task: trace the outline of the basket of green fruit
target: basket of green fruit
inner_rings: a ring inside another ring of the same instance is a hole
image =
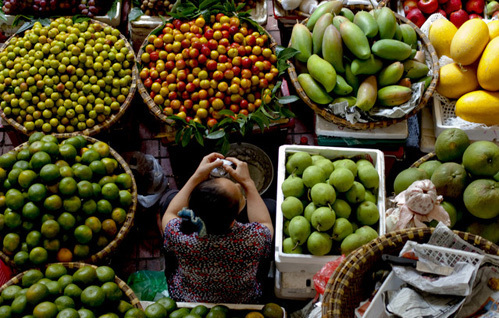
[[[137,201],[137,189],[133,175],[127,164],[119,154],[105,143],[88,136],[79,135],[58,139],[54,136],[36,132],[30,136],[29,141],[0,156],[0,218],[1,222],[0,233],[2,240],[0,258],[11,267],[19,269],[41,266],[49,262],[83,261],[94,263],[106,257],[118,247],[128,233],[133,223]]]
[[[60,134],[65,133],[93,135],[108,128],[119,120],[131,103],[136,87],[137,72],[134,51],[124,36],[116,29],[106,24],[87,18],[66,18],[62,17],[54,20],[45,19],[34,23],[30,29],[21,28],[16,35],[9,38],[0,50],[0,114],[9,124],[22,133],[29,135],[35,131]]]
[[[175,127],[186,142],[193,136],[200,142],[209,133],[220,134],[220,130],[228,131],[237,130],[243,131],[247,127],[253,128],[255,124],[262,128],[277,117],[289,116],[285,109],[276,103],[275,93],[281,87],[278,78],[283,72],[277,67],[278,55],[275,51],[276,43],[265,30],[245,14],[241,13],[235,14],[238,10],[230,1],[216,5],[208,0],[200,2],[198,9],[194,3],[188,2],[189,8],[177,8],[177,13],[169,13],[174,18],[154,30],[145,40],[138,54],[140,69],[138,85],[140,94],[152,113],[160,120]],[[211,10],[206,14],[207,7]]]
[[[142,312],[142,306],[130,287],[125,282],[115,275],[115,271],[107,266],[98,266],[76,262],[66,262],[48,264],[44,269],[31,269],[19,274],[0,287],[0,293],[3,300],[0,310],[0,317],[117,317],[139,317],[136,311]]]
[[[294,61],[288,60],[289,65],[288,72],[299,96],[316,113],[332,123],[354,129],[368,129],[385,127],[404,120],[420,111],[426,104],[434,92],[438,77],[438,60],[435,50],[428,39],[419,28],[406,18],[395,13],[388,7],[377,8],[368,12],[361,7],[353,5],[344,6],[333,0],[327,10],[316,10],[309,19],[294,26],[289,46],[301,52],[295,56]]]

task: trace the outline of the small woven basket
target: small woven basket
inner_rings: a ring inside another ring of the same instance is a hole
[[[374,290],[375,280],[373,276],[379,269],[388,269],[389,267],[382,261],[381,257],[384,253],[396,255],[401,251],[406,241],[411,240],[420,243],[427,243],[434,229],[435,228],[411,228],[388,233],[355,250],[345,258],[331,276],[327,284],[322,305],[322,317],[354,317],[354,310],[359,306],[360,302],[368,299]],[[467,242],[481,249],[488,254],[499,255],[499,246],[479,236],[465,232],[454,230],[454,233]]]
[[[138,89],[139,93],[146,104],[150,112],[157,118],[161,121],[173,126],[175,122],[173,119],[168,118],[168,116],[164,114],[162,110],[154,101],[151,97],[147,89],[144,85],[142,80],[139,76],[137,80]],[[148,41],[149,35],[153,34],[157,34],[158,31],[163,29],[165,25],[165,22],[151,32],[145,39],[141,46],[137,56],[138,63],[140,63],[140,58],[144,50],[145,46],[149,43]],[[275,50],[277,43],[270,33],[266,32],[270,42],[269,46],[275,54]]]
[[[396,18],[398,22],[402,22],[407,24],[414,28],[418,36],[422,43],[423,48],[430,56],[431,62],[430,69],[432,72],[432,81],[425,91],[420,103],[408,114],[399,118],[387,118],[383,120],[361,123],[352,123],[345,118],[333,114],[325,110],[325,108],[314,103],[306,94],[298,81],[298,75],[293,63],[290,59],[287,62],[289,66],[288,73],[295,89],[300,97],[314,112],[332,123],[352,129],[362,130],[387,127],[402,121],[418,113],[425,106],[432,96],[437,84],[439,75],[439,70],[438,57],[434,48],[427,37],[415,24],[405,17],[394,12]],[[347,5],[346,7],[353,11],[368,10],[372,9],[372,6],[358,5]]]
[[[127,212],[125,221],[120,228],[115,238],[106,245],[103,249],[92,255],[82,262],[94,264],[104,259],[114,251],[120,244],[123,241],[133,225],[137,204],[137,185],[133,173],[124,159],[114,149],[110,147],[110,155],[117,161],[119,165],[132,179],[132,186],[131,191],[132,199],[132,203]],[[14,262],[13,259],[0,250],[0,257],[10,268],[16,269],[17,267]],[[89,136],[83,136],[87,141],[93,144],[99,140]],[[68,133],[66,134],[62,134],[56,135],[60,139],[65,139],[70,137],[73,135]],[[27,141],[13,149],[17,151],[27,146]]]
[[[423,163],[429,160],[433,160],[436,159],[436,153],[432,152],[430,152],[413,163],[410,167],[413,168],[417,168]]]
[[[132,80],[130,86],[129,93],[117,112],[112,114],[104,121],[102,123],[96,124],[92,127],[79,131],[75,131],[71,133],[59,133],[55,132],[52,134],[58,137],[62,136],[75,136],[80,134],[88,136],[96,135],[102,131],[109,129],[110,127],[120,119],[131,104],[137,87],[138,71],[135,61],[133,61],[132,72]],[[0,116],[18,131],[26,135],[29,135],[38,130],[28,131],[25,127],[12,118],[6,115],[0,107]],[[120,33],[120,39],[124,40],[126,46],[130,52],[134,52],[126,37]],[[0,52],[7,48],[10,42],[17,35],[12,35],[0,48]],[[91,19],[90,22],[99,24],[105,27],[110,25],[107,24],[97,20]]]
[[[127,297],[131,305],[136,308],[143,309],[139,299],[136,296],[131,288],[121,279],[117,276],[115,276],[114,282],[119,286],[121,290]],[[0,293],[8,287],[12,285],[20,285],[23,277],[27,271],[20,273],[13,277],[7,282],[0,287]],[[64,265],[67,269],[76,271],[76,270],[85,266],[92,266],[93,268],[97,268],[97,266],[80,262],[64,262],[59,264]]]

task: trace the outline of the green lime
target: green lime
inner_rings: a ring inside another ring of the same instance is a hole
[[[184,307],[182,308],[177,309],[170,313],[168,317],[171,318],[182,318],[190,313],[190,310],[187,308]],[[147,311],[146,314],[147,316]],[[165,310],[166,312],[166,309]]]
[[[93,189],[92,185],[89,181],[85,180],[81,180],[83,181],[78,182],[77,186],[78,190],[78,196],[81,198],[85,198],[83,199],[89,198],[93,196]]]
[[[159,299],[155,302],[159,303],[164,306],[168,313],[170,313],[177,309],[177,306],[176,301],[169,297],[164,297]]]
[[[18,178],[21,173],[23,170],[19,168],[13,168],[8,174],[7,179],[12,186],[17,186],[18,184]]]
[[[36,204],[32,202],[28,202],[23,206],[22,211],[22,215],[25,219],[30,220],[35,220],[40,214],[40,210]]]
[[[77,178],[80,180],[87,180],[87,181],[92,179],[93,173],[92,169],[89,166],[82,164],[79,165],[73,168],[74,173],[76,178]]]
[[[33,311],[33,316],[37,318],[55,318],[58,312],[57,306],[54,303],[46,301],[36,305],[36,306]]]
[[[19,315],[20,315],[26,310],[27,304],[27,299],[25,295],[20,295],[15,298],[12,303],[11,306],[12,313]]]
[[[149,318],[166,318],[167,316],[167,312],[166,310],[161,304],[157,303],[153,303],[146,307],[145,312],[146,317]],[[182,316],[176,316],[172,318],[180,318],[186,316],[184,315]],[[189,312],[186,308],[187,314],[189,313]],[[170,317],[172,317],[171,314]]]
[[[29,188],[32,183],[38,176],[34,171],[30,170],[25,170],[21,172],[18,177],[18,183],[21,187],[25,189]]]
[[[15,229],[19,227],[22,223],[22,221],[21,214],[14,212],[9,209],[6,209],[5,213],[4,211],[4,222],[7,227],[11,229]]]
[[[38,152],[41,151],[42,145],[43,147],[44,142],[40,140],[41,141],[36,141],[30,144],[28,147],[30,154],[34,155],[33,154]]]
[[[28,143],[30,144],[36,141],[38,141],[42,139],[42,138],[46,135],[42,132],[37,131],[30,135],[29,140],[28,138]]]
[[[41,139],[41,141],[46,142],[44,143],[51,142],[58,144],[56,143],[58,143],[58,139],[53,135],[44,135]]]
[[[73,178],[69,177],[64,177],[59,183],[59,191],[62,195],[66,195],[69,196],[75,193],[77,189],[77,183]]]
[[[67,286],[73,282],[73,278],[72,275],[66,274],[64,275],[62,275],[58,280],[58,282],[61,288],[61,290],[64,290]]]
[[[42,147],[41,150],[42,151],[48,153],[50,156],[55,158],[56,157],[59,155],[59,147],[57,143],[53,142],[45,142]]]
[[[10,301],[14,300],[17,295],[21,290],[22,289],[20,286],[16,285],[12,285],[7,287],[1,292],[1,297],[2,297],[4,301]]]
[[[102,288],[95,285],[91,285],[83,290],[81,294],[81,301],[83,305],[91,307],[98,307],[102,305],[106,299],[106,296]]]
[[[99,160],[98,160],[91,162],[89,165],[90,168],[94,174],[103,176],[104,175],[107,173],[106,168],[103,162]]]
[[[12,169],[18,169],[25,170],[29,169],[29,162],[25,160],[19,160],[13,165]]]
[[[92,149],[89,149],[83,153],[82,158],[82,163],[87,164],[87,165],[94,161],[99,160],[100,160],[100,156],[98,152]]]
[[[115,177],[107,175],[107,176],[102,177],[99,181],[99,185],[102,187],[106,184],[110,183],[114,183],[115,181]]]
[[[48,259],[48,254],[47,250],[42,247],[35,247],[30,251],[29,256],[30,260],[33,264],[38,265],[45,263]]]
[[[48,220],[44,222],[43,223],[41,227],[41,232],[44,237],[49,238],[54,238],[59,234],[60,230],[60,226],[58,222],[54,220]]]
[[[74,248],[73,253],[76,258],[82,259],[87,258],[90,252],[90,249],[88,245],[79,244],[75,244]]]
[[[115,272],[111,267],[107,266],[99,266],[96,270],[97,279],[102,283],[109,282],[114,282],[115,276]]]
[[[195,314],[200,316],[203,317],[209,312],[209,310],[206,306],[202,305],[198,305],[191,309],[190,314]]]
[[[216,305],[209,310],[211,311],[219,311],[224,313],[227,314],[229,313],[229,308],[227,306],[223,305]]]
[[[97,210],[97,206],[96,202],[92,199],[89,200],[85,201],[84,201],[82,205],[82,210],[85,214],[90,215],[94,214]]]
[[[55,194],[48,197],[44,200],[44,207],[49,211],[56,211],[62,208],[62,199],[57,195]]]
[[[80,314],[80,318],[95,318],[95,316],[92,311],[83,308],[79,310],[78,311],[79,316]]]
[[[101,192],[101,186],[97,183],[92,183],[92,185],[94,193],[94,197],[99,197]]]
[[[108,313],[104,314],[98,317],[101,318],[119,318],[119,316],[117,314],[113,313]]]
[[[17,159],[17,154],[14,152],[8,152],[0,156],[0,168],[7,169],[11,169]]]
[[[24,204],[24,196],[19,190],[15,189],[9,189],[5,195],[5,203],[7,207],[13,210],[16,210],[21,208]]]
[[[85,244],[91,241],[92,239],[92,230],[86,225],[79,225],[74,231],[74,236],[79,243],[84,244]]]
[[[40,179],[45,183],[51,183],[57,180],[61,176],[60,172],[60,168],[56,165],[51,163],[47,164],[41,168],[40,173]]]
[[[59,146],[59,152],[62,158],[67,161],[74,161],[77,155],[77,151],[75,147],[73,145],[66,143],[64,144]]]
[[[74,174],[73,168],[69,166],[62,166],[58,168],[60,169],[59,170],[61,177],[72,177],[76,176]]]
[[[112,174],[117,167],[118,167],[118,163],[116,159],[112,158],[103,158],[102,161],[106,167],[107,174]]]
[[[120,190],[119,193],[119,201],[121,206],[125,208],[127,208],[132,204],[133,200],[133,198],[131,194],[128,190]]]
[[[74,299],[79,299],[82,292],[81,288],[77,285],[73,283],[69,283],[64,289],[64,295],[67,296],[68,296]]]
[[[117,311],[121,314],[123,314],[127,312],[131,309],[134,308],[129,302],[122,300],[120,300],[118,305],[117,307]]]
[[[76,218],[71,213],[67,212],[63,212],[58,218],[57,221],[62,229],[66,231],[67,231],[73,228],[76,223]]]
[[[45,165],[51,163],[51,159],[50,155],[45,152],[41,151],[40,151],[33,154],[30,161],[30,164],[33,170],[39,170]]]
[[[46,285],[49,291],[49,294],[53,296],[53,295],[57,295],[60,293],[61,289],[60,284],[56,281],[48,281]]]
[[[37,246],[40,244],[42,236],[40,232],[35,230],[29,232],[26,237],[26,242],[28,245],[28,246],[32,248]]]
[[[66,308],[62,310],[57,314],[57,318],[80,318],[78,311],[73,308]]]
[[[84,146],[84,142],[83,144],[80,139],[75,137],[70,137],[64,141],[64,144],[68,144],[72,145],[77,149],[79,150],[80,149]]]
[[[97,277],[96,270],[94,267],[88,265],[80,268],[73,274],[73,281],[76,283],[82,283],[86,285],[88,285],[95,281]]]
[[[3,251],[9,254],[13,254],[19,246],[20,244],[20,238],[19,234],[15,233],[8,233],[3,239]]]
[[[39,283],[35,283],[29,287],[26,294],[27,300],[30,304],[35,305],[39,303],[47,297],[49,296],[49,291],[48,287],[44,284]]]
[[[13,317],[12,316],[12,311],[11,307],[7,305],[4,305],[0,307],[0,317],[7,318]]]
[[[133,183],[132,178],[129,174],[125,173],[120,173],[116,178],[116,183],[120,188],[121,189],[129,189],[131,188]]]
[[[80,198],[77,196],[72,196],[72,197],[64,199],[63,201],[63,205],[64,209],[65,210],[71,213],[74,213],[80,210],[82,204]]]
[[[124,318],[146,318],[145,312],[137,308],[130,308],[125,314]]]
[[[114,208],[112,212],[111,218],[119,225],[123,224],[125,221],[127,216],[127,212],[122,208],[119,207],[115,208]]]
[[[29,259],[29,253],[26,251],[20,251],[16,253],[13,260],[17,267],[22,267],[27,264],[27,263]]]
[[[24,148],[20,150],[19,151],[16,157],[18,161],[21,160],[29,160],[31,156],[31,155],[28,148]]]
[[[106,300],[112,301],[116,301],[120,300],[123,294],[119,286],[114,282],[109,281],[104,283],[101,287],[105,294],[106,298]]]
[[[106,214],[111,214],[112,212],[112,207],[111,203],[108,200],[102,199],[97,202],[97,210],[99,213]]]
[[[39,202],[45,199],[47,192],[46,186],[40,183],[36,183],[32,185],[31,185],[28,190],[28,199],[34,202]]]
[[[118,198],[119,196],[119,190],[118,186],[114,183],[107,183],[103,185],[101,191],[102,197],[107,200],[114,200]]]
[[[67,268],[63,265],[59,263],[56,263],[48,265],[45,271],[45,277],[54,280],[60,279],[59,278],[64,275],[67,274]]]

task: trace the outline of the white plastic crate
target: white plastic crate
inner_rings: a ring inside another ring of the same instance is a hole
[[[287,272],[282,273],[276,270],[274,291],[276,296],[279,298],[288,299],[300,299],[315,298],[316,292],[313,282],[313,274],[309,273],[297,272]]]
[[[277,191],[276,205],[277,207],[276,215],[275,246],[275,257],[276,267],[281,273],[288,272],[301,272],[314,274],[322,268],[327,262],[332,261],[341,255],[337,255],[315,256],[310,254],[287,254],[282,251],[283,231],[283,216],[280,207],[284,197],[280,186],[286,177],[286,172],[285,165],[287,156],[298,151],[304,151],[313,154],[318,154],[330,159],[350,158],[361,155],[366,155],[371,158],[374,166],[377,170],[380,177],[379,187],[378,191],[377,204],[380,215],[377,232],[382,236],[385,232],[385,177],[384,154],[379,150],[375,149],[353,148],[314,146],[288,145],[284,145],[279,148],[278,160]]]
[[[456,118],[455,111],[455,101],[451,104],[445,104],[441,103],[440,99],[434,96],[433,99],[433,112],[435,128],[435,135],[436,137],[446,129],[451,128],[459,128],[465,131],[469,138],[474,141],[483,140],[494,141],[499,142],[499,126],[493,126],[473,128],[463,120],[463,125],[454,125],[448,124],[449,120],[452,120]]]

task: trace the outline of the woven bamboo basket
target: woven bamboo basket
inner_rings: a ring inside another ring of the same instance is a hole
[[[53,133],[56,137],[63,136],[74,136],[80,134],[88,136],[95,135],[110,128],[115,123],[120,119],[131,104],[137,87],[138,71],[135,61],[133,61],[132,72],[132,79],[128,95],[118,111],[109,115],[106,120],[89,128],[79,131],[75,131],[71,133]],[[12,126],[18,131],[28,136],[37,130],[28,131],[24,126],[20,124],[14,119],[6,115],[0,107],[0,115],[8,124]],[[126,46],[130,52],[134,52],[126,37],[120,33],[120,39],[124,40]],[[0,48],[0,53],[5,49],[16,35],[12,35]],[[90,22],[99,24],[104,27],[110,25],[91,18]]]
[[[423,163],[429,160],[436,159],[436,153],[432,152],[430,152],[413,163],[410,167],[413,168],[417,168]]]
[[[428,242],[434,228],[411,228],[388,233],[355,250],[345,258],[331,276],[327,284],[322,305],[322,317],[354,317],[354,310],[359,306],[360,302],[368,299],[374,290],[375,280],[373,276],[378,270],[391,268],[381,260],[381,255],[385,253],[394,255],[399,253],[403,247],[406,241],[411,240],[420,243]],[[467,242],[481,249],[488,254],[499,255],[499,246],[477,235],[454,230],[454,232]]]
[[[408,24],[413,27],[422,43],[423,49],[426,53],[430,55],[431,62],[430,69],[433,73],[431,83],[425,91],[420,103],[408,114],[399,118],[387,118],[382,120],[363,123],[351,123],[346,119],[328,112],[325,108],[314,103],[306,94],[298,81],[298,75],[292,60],[287,61],[289,66],[288,71],[291,81],[301,99],[317,114],[329,121],[337,125],[346,127],[352,129],[362,130],[387,127],[402,121],[418,113],[425,106],[432,96],[437,84],[439,75],[439,70],[438,57],[434,48],[427,37],[415,24],[405,17],[394,12],[396,18],[398,22],[402,22]],[[348,5],[347,7],[353,11],[368,10],[372,9],[372,6],[358,5]],[[384,2],[379,5],[385,4]]]
[[[168,118],[168,116],[164,114],[162,110],[154,101],[151,97],[149,93],[143,83],[142,79],[139,76],[137,82],[139,92],[142,98],[146,104],[150,112],[157,118],[161,121],[166,123],[171,126],[176,122],[172,119]],[[144,50],[145,46],[149,43],[148,41],[149,35],[156,34],[165,27],[165,22],[151,32],[145,39],[141,46],[137,56],[138,63],[140,63],[140,58]],[[275,40],[270,33],[266,32],[266,33],[269,38],[270,44],[269,46],[275,54],[275,49],[277,45]]]
[[[127,297],[131,305],[136,308],[143,309],[139,299],[136,296],[133,291],[126,283],[126,282],[121,279],[117,276],[115,276],[114,282],[119,286],[121,290]],[[15,285],[20,285],[23,277],[26,273],[26,271],[20,273],[13,277],[7,282],[4,285],[0,286],[0,293],[5,289],[10,286]],[[59,264],[61,264],[65,266],[71,272],[76,270],[85,266],[92,266],[93,268],[97,268],[97,266],[80,262],[64,262]]]
[[[124,172],[131,176],[132,180],[132,186],[131,191],[132,199],[132,203],[127,212],[125,221],[124,221],[115,237],[101,250],[82,261],[85,263],[95,264],[104,259],[117,249],[128,233],[133,225],[137,204],[137,187],[133,173],[126,162],[117,151],[110,147],[110,154],[118,163]],[[0,250],[0,257],[10,268],[16,269],[17,267],[13,261],[13,259]],[[60,139],[66,139],[72,136],[73,134],[66,133],[68,134],[60,134],[56,137]],[[98,140],[89,136],[83,136],[88,142],[93,143],[97,142]],[[27,146],[27,141],[13,149],[17,151]]]

